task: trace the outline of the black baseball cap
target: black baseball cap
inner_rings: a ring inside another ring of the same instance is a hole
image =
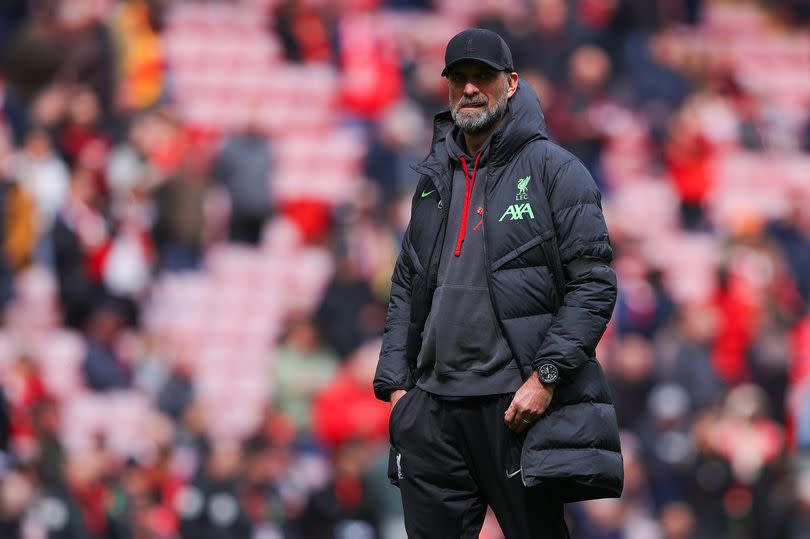
[[[499,71],[514,71],[511,51],[501,36],[492,31],[480,28],[471,28],[458,33],[448,42],[445,54],[445,66],[441,74],[445,77],[452,66],[463,60],[474,60],[482,62]]]

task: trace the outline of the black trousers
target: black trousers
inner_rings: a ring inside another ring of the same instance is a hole
[[[503,416],[513,395],[502,395],[456,400],[445,400],[414,387],[394,407],[390,420],[392,454],[389,472],[398,482],[401,491],[407,532],[410,539],[440,539],[477,538],[484,520],[487,506],[491,507],[507,539],[569,539],[569,534],[563,517],[563,504],[554,500],[554,492],[545,492],[539,487],[528,488],[523,485],[520,470],[520,454],[523,436],[514,433],[503,423]]]

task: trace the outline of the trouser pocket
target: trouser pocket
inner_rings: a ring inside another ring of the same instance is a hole
[[[521,458],[523,443],[525,439],[525,433],[516,433],[507,427],[507,434],[506,453],[505,457],[506,461],[506,475],[508,479],[516,478],[522,482],[522,469]]]
[[[391,446],[389,451],[388,470],[388,477],[392,484],[399,487],[399,480],[403,478],[401,463],[401,453],[392,446]]]
[[[399,486],[399,480],[403,478],[402,469],[402,457],[401,453],[396,447],[396,440],[395,431],[397,423],[402,417],[406,406],[411,399],[415,397],[415,393],[419,390],[415,387],[407,392],[397,403],[393,408],[389,416],[389,439],[390,445],[388,467],[388,477],[392,484]]]
[[[522,469],[521,458],[522,450],[527,431],[518,434],[500,422],[500,415],[497,421],[500,423],[499,427],[504,429],[501,458],[505,459],[505,465],[506,475],[508,479],[516,478],[522,482]],[[510,393],[504,397],[502,403],[498,408],[505,412],[514,397],[514,393]]]

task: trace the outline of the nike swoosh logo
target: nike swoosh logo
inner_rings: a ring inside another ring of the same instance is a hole
[[[424,198],[428,196],[437,190],[434,190],[436,189],[429,191],[425,192],[424,190],[421,194],[421,198]]]
[[[521,472],[523,468],[519,468],[519,469],[511,473],[510,474],[507,470],[506,476],[507,478],[511,478],[515,476]]]

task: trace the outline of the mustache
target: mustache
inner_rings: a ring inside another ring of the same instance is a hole
[[[456,106],[456,110],[466,106],[480,106],[488,104],[488,100],[478,100],[462,99]]]

